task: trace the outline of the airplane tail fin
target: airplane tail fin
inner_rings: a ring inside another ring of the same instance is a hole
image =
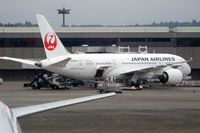
[[[47,58],[51,58],[65,55],[70,54],[71,54],[71,53],[67,51],[62,43],[47,21],[45,17],[41,15],[36,15],[38,23],[40,30],[43,43],[45,51]]]

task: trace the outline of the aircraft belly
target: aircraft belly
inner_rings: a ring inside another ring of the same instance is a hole
[[[63,67],[64,68],[56,67],[50,67],[52,68],[48,68],[45,70],[51,71],[58,74],[65,76],[69,78],[72,78],[82,80],[93,79],[96,72],[96,70],[95,70],[91,68],[92,69],[77,68]]]
[[[94,71],[91,69],[79,70],[81,69],[76,70],[78,69],[74,69],[72,70],[70,69],[66,71],[66,75],[68,75],[73,78],[83,80],[93,79],[96,72],[97,71]]]

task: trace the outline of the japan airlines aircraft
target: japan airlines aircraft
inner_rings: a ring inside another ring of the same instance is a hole
[[[47,58],[43,60],[39,61],[32,61],[23,59],[7,57],[0,57],[0,59],[10,60],[27,64],[40,67],[40,68],[62,75],[72,78],[83,80],[101,78],[108,78],[113,77],[119,79],[131,79],[131,82],[136,84],[141,81],[147,81],[155,78],[160,80],[160,82],[172,85],[179,84],[182,80],[184,78],[191,73],[191,69],[186,60],[181,57],[176,55],[166,54],[104,54],[72,54],[66,50],[60,40],[51,27],[43,15],[37,15],[37,18],[42,38],[45,51]]]
[[[79,98],[68,100],[60,101],[49,103],[37,105],[29,106],[14,108],[9,109],[7,105],[0,101],[0,132],[3,133],[21,133],[21,129],[18,123],[17,118],[39,112],[62,107],[85,102],[88,101],[94,100],[107,97],[117,95],[114,93],[108,93],[106,94],[102,94],[91,96]]]

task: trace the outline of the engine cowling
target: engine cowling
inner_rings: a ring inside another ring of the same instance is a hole
[[[183,74],[180,70],[176,69],[169,69],[165,71],[164,70],[163,75],[159,76],[160,82],[170,85],[174,85],[178,84],[182,81],[183,77]]]

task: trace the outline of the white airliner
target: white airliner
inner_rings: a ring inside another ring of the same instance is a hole
[[[72,54],[66,50],[60,40],[51,27],[43,15],[37,15],[37,18],[40,30],[47,59],[39,61],[32,61],[23,59],[7,57],[0,57],[0,59],[10,60],[27,64],[40,67],[40,68],[62,75],[72,78],[83,80],[84,79],[106,78],[113,77],[119,79],[130,79],[132,83],[137,83],[141,81],[147,81],[155,78],[160,80],[160,82],[172,85],[179,84],[182,80],[184,78],[191,73],[191,69],[186,60],[181,57],[176,55],[166,54],[104,54]]]
[[[106,94],[102,94],[91,96],[79,98],[68,100],[60,101],[49,103],[37,105],[29,106],[14,108],[9,109],[9,107],[2,102],[0,100],[0,132],[3,133],[21,133],[21,129],[17,120],[17,118],[35,113],[37,113],[42,111],[46,111],[52,109],[59,108],[65,106],[67,106],[84,102],[94,100],[103,98],[116,95],[115,93],[108,93]]]

